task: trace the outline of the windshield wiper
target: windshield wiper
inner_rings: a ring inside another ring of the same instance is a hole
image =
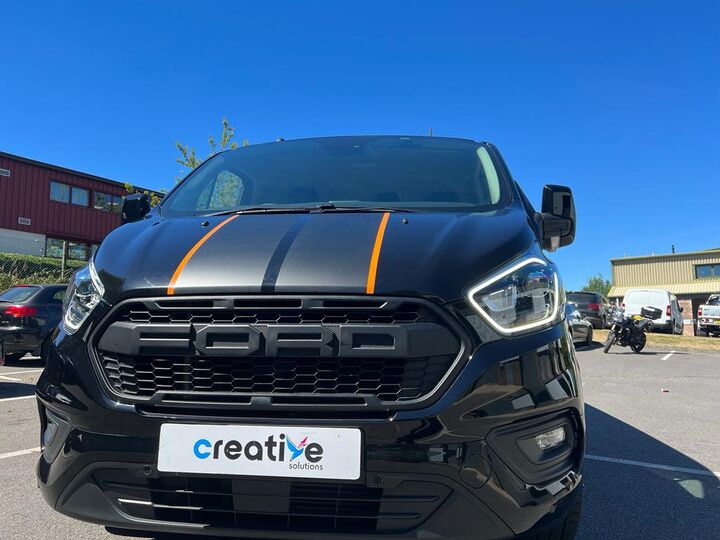
[[[356,212],[361,213],[366,212],[371,213],[384,212],[388,212],[392,213],[397,212],[401,212],[414,213],[414,210],[388,207],[374,207],[352,206],[338,206],[332,203],[328,203],[319,205],[310,209],[311,212]]]
[[[277,207],[261,206],[222,211],[209,214],[197,214],[198,216],[207,217],[211,217],[235,214],[256,214],[277,213],[281,214],[296,213],[317,213],[336,212],[359,213],[396,212],[414,213],[414,210],[385,207],[337,206],[331,203],[318,205],[307,207]]]
[[[222,211],[208,214],[197,214],[198,217],[210,217],[237,214],[253,214],[276,213],[307,213],[312,209],[301,207],[249,207],[251,208],[246,208]]]

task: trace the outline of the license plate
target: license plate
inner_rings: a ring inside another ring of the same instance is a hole
[[[171,472],[273,477],[295,477],[321,479],[356,480],[360,478],[361,464],[361,431],[354,428],[340,428],[216,425],[163,424],[160,431],[158,462],[158,471]]]

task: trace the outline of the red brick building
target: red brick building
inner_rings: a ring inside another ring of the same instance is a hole
[[[68,257],[72,259],[86,260],[91,252],[111,230],[120,225],[120,209],[123,196],[128,194],[123,183],[6,153],[0,151],[0,252],[29,254],[43,256],[62,257],[63,241],[67,241]]]

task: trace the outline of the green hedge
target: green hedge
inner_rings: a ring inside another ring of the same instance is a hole
[[[36,284],[53,283],[66,283],[72,273],[86,264],[86,262],[70,260],[66,261],[66,267],[64,276],[61,272],[61,260],[54,258],[17,254],[0,253],[0,292],[18,283],[32,283]]]

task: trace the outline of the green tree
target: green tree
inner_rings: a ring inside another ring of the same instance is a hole
[[[596,275],[589,277],[586,284],[582,289],[582,291],[591,292],[596,292],[601,294],[607,297],[608,294],[612,285],[611,281],[604,279],[601,273],[596,274]]]
[[[237,200],[242,192],[241,180],[227,171],[223,171],[219,176],[217,185],[212,194],[212,200],[207,202],[217,208],[230,207],[237,204]],[[227,119],[222,118],[222,131],[218,143],[212,135],[208,137],[210,152],[205,159],[209,158],[218,153],[227,149],[235,150],[239,146],[233,139],[235,131]],[[204,160],[197,156],[195,149],[178,141],[176,146],[181,155],[175,161],[189,170],[184,171],[183,176],[198,167]],[[151,206],[155,206],[161,201],[161,197],[154,193],[143,191],[149,196]],[[125,183],[125,189],[130,194],[139,193],[131,183]],[[249,140],[243,139],[242,146],[249,146]],[[178,181],[183,177],[176,177]],[[165,194],[165,189],[160,191]],[[207,198],[211,197],[207,193]]]
[[[221,171],[215,181],[200,195],[199,206],[208,209],[220,210],[226,208],[233,208],[238,205],[243,193],[243,188],[241,179],[230,171]],[[207,159],[227,149],[234,150],[238,148],[238,143],[232,140],[235,134],[235,130],[226,118],[222,118],[222,131],[218,142],[211,134],[208,139],[210,150]],[[183,171],[183,176],[203,163],[204,159],[198,157],[195,149],[176,141],[176,146],[181,155],[175,160],[188,170]],[[249,146],[249,140],[243,139],[242,146]],[[181,176],[176,179],[181,181]]]
[[[208,143],[210,147],[210,152],[205,159],[209,158],[216,154],[229,148],[232,150],[238,148],[238,144],[233,139],[235,132],[234,127],[231,126],[226,118],[222,118],[222,132],[218,143],[212,135],[208,137]],[[189,170],[183,172],[186,173],[198,167],[205,160],[197,156],[196,149],[177,141],[176,146],[181,155],[175,161]],[[241,144],[248,147],[249,141],[245,138]]]
[[[147,190],[142,191],[149,196],[150,201],[150,205],[153,207],[157,205],[163,199],[155,193],[152,193]],[[131,184],[127,182],[124,185],[126,191],[130,194],[141,193]],[[165,190],[160,190],[161,193],[165,193]]]

